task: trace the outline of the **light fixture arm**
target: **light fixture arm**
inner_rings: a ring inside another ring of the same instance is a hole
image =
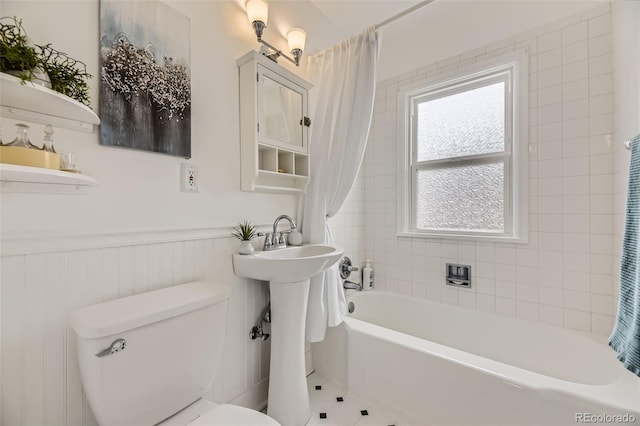
[[[268,17],[268,10],[269,8],[267,0],[246,0],[245,5],[246,10],[249,21],[254,30],[258,41],[271,50],[264,52],[261,48],[261,53],[277,63],[278,57],[283,57],[297,66],[299,66],[302,55],[305,48],[306,32],[303,28],[293,28],[288,31],[287,36],[287,41],[290,53],[294,56],[292,58],[266,41],[262,38]]]
[[[270,59],[277,63],[277,57],[283,57],[291,62],[297,66],[299,66],[300,58],[303,52],[299,49],[294,49],[293,53],[295,58],[295,59],[290,57],[260,37],[258,37],[257,41],[268,47],[272,52],[266,55]],[[254,29],[255,27],[255,21],[254,23]]]

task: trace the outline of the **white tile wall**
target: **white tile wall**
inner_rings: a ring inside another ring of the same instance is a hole
[[[266,402],[266,381],[268,373],[270,343],[248,340],[248,332],[267,302],[267,286],[258,282],[234,277],[230,257],[237,246],[236,239],[223,237],[162,243],[99,247],[90,249],[4,256],[0,258],[1,331],[0,385],[2,392],[0,425],[96,425],[82,388],[75,348],[75,334],[67,324],[69,313],[75,308],[133,294],[205,278],[229,285],[232,289],[224,354],[214,385],[212,396],[215,401],[224,402],[238,398],[239,403],[253,399]]]
[[[364,181],[365,241],[366,255],[374,260],[377,288],[405,293],[441,302],[533,320],[580,330],[608,334],[613,324],[613,194],[613,170],[611,136],[613,131],[611,14],[609,5],[452,58],[379,83],[375,101],[373,122],[365,158]],[[505,52],[527,47],[530,55],[530,139],[529,178],[530,232],[528,245],[444,239],[400,238],[396,236],[397,198],[397,93],[399,87]],[[447,261],[472,265],[473,289],[456,289],[444,285],[444,265]]]
[[[623,145],[623,141],[627,140],[640,133],[640,30],[637,24],[640,19],[640,2],[612,2],[612,24],[613,64],[615,83],[614,87],[615,91],[613,98],[605,98],[605,103],[608,107],[615,98],[615,134],[611,141],[613,152],[613,200],[614,222],[611,226],[613,230],[613,247],[612,266],[616,285],[610,286],[606,283],[598,282],[597,287],[604,290],[603,294],[613,295],[613,299],[617,300],[619,292],[618,287],[621,251],[624,229],[630,153]],[[603,62],[593,62],[597,70],[604,72],[609,69],[607,63]],[[607,28],[606,23],[600,22],[599,27],[594,23],[594,32],[598,28]],[[599,300],[593,303],[599,304],[607,301]]]

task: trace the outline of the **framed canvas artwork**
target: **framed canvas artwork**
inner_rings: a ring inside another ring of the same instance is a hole
[[[162,153],[187,158],[191,158],[190,19],[159,1],[138,1],[100,0],[100,111],[101,121],[100,144]]]

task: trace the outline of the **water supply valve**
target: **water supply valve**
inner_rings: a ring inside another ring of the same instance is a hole
[[[250,338],[253,340],[259,338],[264,341],[265,341],[270,338],[270,334],[268,333],[264,333],[262,327],[258,326],[254,326],[250,331]]]

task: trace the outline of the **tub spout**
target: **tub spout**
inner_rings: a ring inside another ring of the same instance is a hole
[[[350,289],[358,291],[362,291],[363,288],[362,285],[354,282],[348,281],[350,280],[345,280],[343,284],[343,288],[346,289]]]

